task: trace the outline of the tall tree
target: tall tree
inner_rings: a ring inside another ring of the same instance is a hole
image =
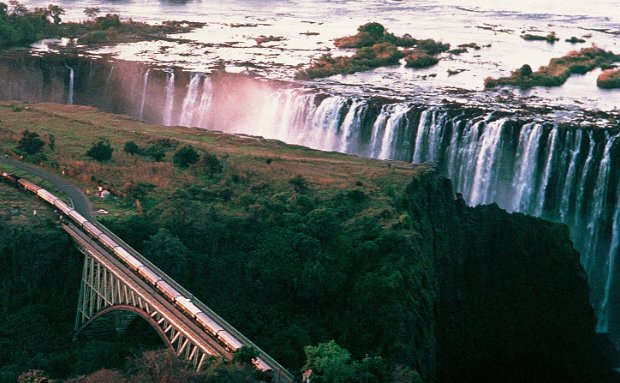
[[[18,149],[30,155],[38,153],[43,148],[44,144],[40,137],[38,133],[29,131],[30,130],[25,130],[23,133],[21,138],[18,143]]]

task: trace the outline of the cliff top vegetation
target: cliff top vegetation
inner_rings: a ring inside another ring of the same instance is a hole
[[[531,67],[527,64],[512,72],[510,76],[496,79],[490,77],[486,78],[484,83],[486,88],[490,88],[498,86],[515,86],[523,88],[528,88],[536,86],[544,86],[549,87],[562,85],[573,73],[580,74],[584,74],[596,68],[601,67],[605,68],[620,60],[620,56],[610,51],[606,51],[594,45],[592,47],[584,48],[578,51],[572,51],[559,58],[552,58],[548,65],[540,67],[535,73]]]
[[[358,27],[358,34],[337,38],[333,42],[337,48],[346,49],[356,49],[355,54],[349,57],[345,56],[334,57],[330,54],[326,54],[311,63],[309,67],[297,73],[297,77],[303,79],[326,77],[337,74],[349,74],[389,65],[398,65],[400,59],[405,58],[406,66],[418,68],[434,65],[439,61],[438,55],[449,50],[450,44],[438,42],[432,39],[416,39],[407,34],[399,37],[389,32],[382,24],[371,22]]]
[[[46,8],[38,7],[32,10],[15,0],[11,0],[8,5],[0,1],[0,47],[29,44],[39,39],[59,37],[77,38],[79,43],[84,44],[129,42],[157,38],[164,38],[166,34],[186,32],[196,27],[204,25],[203,23],[167,21],[160,25],[151,25],[131,20],[121,20],[118,14],[107,14],[99,17],[99,8],[87,8],[84,12],[88,19],[81,22],[63,22],[61,16],[65,14],[65,10],[59,6],[51,4]]]

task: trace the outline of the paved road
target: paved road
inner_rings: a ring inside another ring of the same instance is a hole
[[[93,212],[91,203],[85,194],[77,187],[67,180],[34,165],[25,163],[9,157],[0,156],[0,162],[20,169],[36,175],[55,185],[59,189],[63,191],[71,200],[75,209],[83,216],[87,219],[94,222],[96,221],[95,216]]]

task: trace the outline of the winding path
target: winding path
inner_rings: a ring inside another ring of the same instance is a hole
[[[0,156],[0,162],[30,173],[40,177],[51,183],[66,194],[70,198],[74,208],[76,210],[89,221],[96,222],[96,217],[92,209],[92,206],[87,196],[76,186],[67,180],[57,175],[47,171],[39,167],[19,161],[13,158],[4,156]]]

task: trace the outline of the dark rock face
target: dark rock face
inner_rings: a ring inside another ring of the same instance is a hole
[[[461,200],[454,201],[449,183],[433,175],[428,175],[420,180],[414,180],[410,186],[408,202],[412,217],[418,216],[424,247],[434,253],[437,292],[435,333],[437,344],[437,376],[430,381],[446,382],[597,382],[610,381],[610,359],[603,349],[607,343],[598,340],[594,331],[595,319],[589,300],[585,273],[579,262],[579,255],[572,246],[565,226],[518,214],[509,214],[492,204],[473,208],[465,207]]]

